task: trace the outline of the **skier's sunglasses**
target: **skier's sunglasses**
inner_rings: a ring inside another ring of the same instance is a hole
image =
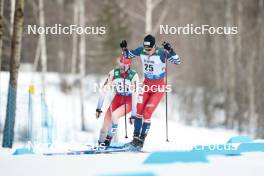
[[[144,47],[144,50],[148,52],[152,50],[154,48],[148,47]]]

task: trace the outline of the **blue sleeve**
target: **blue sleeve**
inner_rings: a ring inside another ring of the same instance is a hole
[[[179,65],[180,63],[181,65],[181,60],[179,56],[178,57],[177,53],[172,50],[171,52],[168,52],[164,50],[162,50],[161,57],[161,61],[164,62],[165,62],[166,59],[172,63],[175,64]]]
[[[125,56],[128,56],[129,58],[133,58],[137,56],[141,56],[140,55],[143,50],[143,47],[141,47],[143,46],[139,47],[133,50],[126,50],[125,52]]]

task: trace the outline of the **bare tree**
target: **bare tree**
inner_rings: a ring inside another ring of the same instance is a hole
[[[227,35],[227,37],[229,41],[228,45],[227,66],[227,73],[226,78],[225,78],[227,82],[226,97],[226,115],[227,113],[226,120],[226,125],[231,125],[229,126],[233,127],[233,118],[235,114],[236,105],[235,98],[235,46],[234,37],[231,35]],[[226,14],[227,26],[232,26],[234,17],[232,14],[233,10],[233,6],[234,2],[232,1],[226,0],[226,6],[227,4],[226,10]]]
[[[84,108],[85,110],[84,99],[84,86],[85,70],[86,60],[85,62],[86,56],[86,41],[84,33],[80,38],[79,49],[80,58],[79,65],[80,86],[80,93],[81,111],[81,128],[83,131],[86,130],[85,123],[85,115]],[[80,25],[81,27],[85,27],[85,1],[83,0],[79,0],[79,6],[80,14],[79,19]]]
[[[63,35],[61,35],[59,36],[58,47],[59,47],[58,50],[58,54],[59,64],[60,62],[59,66],[59,70],[61,74],[62,73],[65,71],[65,51],[63,49]],[[59,20],[61,23],[64,19],[64,0],[57,0],[57,1],[59,5],[58,14]]]
[[[146,0],[146,5],[145,22],[145,33],[148,34],[152,33],[155,34],[157,33],[159,29],[159,25],[163,23],[164,20],[167,15],[168,11],[164,8],[162,11],[162,12],[159,17],[159,18],[154,26],[153,25],[152,20],[153,22],[153,12],[158,6],[162,1],[163,0],[154,0],[156,1],[150,0]],[[165,5],[164,7],[166,7]]]
[[[14,18],[13,18],[15,11],[15,1],[17,0],[10,0],[10,36],[12,36],[13,32]]]
[[[1,69],[2,55],[2,51],[3,35],[3,10],[4,0],[0,0],[0,84],[1,82]],[[0,104],[2,100],[1,93],[1,85],[0,87]],[[1,121],[2,106],[0,108],[0,119]],[[0,121],[0,129],[2,125]]]
[[[258,13],[259,11],[258,18],[258,27],[259,35],[257,41],[258,39],[258,56],[256,60],[255,67],[256,65],[256,77],[254,81],[255,81],[256,89],[255,95],[256,99],[256,106],[257,120],[256,125],[257,123],[256,130],[256,136],[260,138],[264,138],[264,110],[263,106],[264,102],[264,97],[263,92],[264,82],[262,78],[263,74],[264,62],[263,64],[264,51],[263,53],[264,37],[264,33],[263,31],[264,25],[263,21],[264,17],[264,0],[259,0],[258,5]]]
[[[156,23],[153,26],[153,18],[154,10],[164,1],[160,0],[145,0],[145,9],[144,7],[145,14],[142,14],[136,13],[127,8],[123,11],[126,13],[131,17],[140,21],[144,22],[145,26],[145,34],[149,34],[151,33],[155,35],[158,31],[159,29],[159,25],[162,24],[165,19],[167,15],[168,11],[166,10],[167,6],[164,5],[164,9],[163,9],[161,14],[160,14],[158,19]]]
[[[34,71],[37,71],[38,65],[40,58],[40,54],[41,50],[40,52],[41,49],[40,38],[38,38],[37,44],[36,48],[37,46],[36,51],[36,53],[34,57],[33,68]]]
[[[8,100],[6,112],[6,116],[4,129],[3,142],[2,146],[5,147],[11,148],[13,143],[14,137],[14,130],[16,111],[16,102],[17,88],[18,72],[20,63],[21,55],[21,45],[23,31],[24,13],[24,0],[16,0],[15,9],[14,22],[14,26],[12,40],[11,50],[10,67],[10,75],[8,93]]]
[[[3,12],[4,0],[0,0],[0,70],[1,72],[1,67],[2,53],[2,49],[3,35],[3,20],[4,16],[3,18]]]
[[[246,80],[247,88],[247,93],[249,102],[248,103],[249,107],[248,110],[248,114],[247,118],[249,122],[248,124],[250,128],[248,129],[253,129],[251,130],[247,130],[248,132],[252,132],[253,130],[254,125],[256,124],[256,115],[255,95],[255,88],[256,86],[254,81],[255,77],[255,63],[257,55],[257,47],[258,43],[256,42],[254,42],[253,47],[255,47],[251,50],[251,54],[250,56],[247,60],[246,72],[247,72]],[[257,19],[257,25],[252,29],[257,28],[261,28],[259,24],[258,25],[259,19]],[[242,6],[241,3],[243,3],[239,1],[239,9],[240,11],[242,10]],[[252,38],[257,35],[255,35],[253,32],[252,36],[253,34]],[[258,30],[254,30],[252,31],[256,31],[257,34],[258,32]],[[242,16],[242,13],[240,12],[241,14]]]
[[[72,38],[72,48],[71,65],[71,74],[75,74],[76,72],[76,66],[77,54],[77,50],[78,46],[77,48],[78,37],[76,33],[73,33]],[[79,11],[79,7],[78,0],[75,0],[73,6],[73,12],[74,10],[73,17],[73,24],[77,25],[78,23]]]
[[[46,42],[46,38],[45,34],[40,34],[40,53],[41,61],[42,77],[42,92],[44,95],[45,96],[46,84],[45,75],[47,71],[47,55]],[[44,9],[44,5],[43,0],[39,0],[39,24],[41,27],[45,27],[45,22]]]

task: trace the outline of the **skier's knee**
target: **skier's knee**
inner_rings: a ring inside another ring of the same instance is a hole
[[[151,118],[144,118],[143,122],[146,123],[151,123]]]
[[[101,134],[107,134],[108,130],[107,128],[101,128],[100,133]]]
[[[142,117],[143,111],[144,109],[142,105],[137,105],[137,114],[141,115]]]
[[[151,111],[147,109],[146,110],[143,114],[144,119],[150,119],[152,114],[152,111]]]
[[[118,122],[119,117],[117,115],[113,114],[112,117],[112,123],[113,123],[117,124]]]

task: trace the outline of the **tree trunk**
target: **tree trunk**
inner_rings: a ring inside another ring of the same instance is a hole
[[[247,74],[246,78],[248,101],[249,99],[248,106],[248,115],[247,119],[249,127],[247,131],[250,133],[253,132],[254,127],[257,121],[256,122],[255,105],[255,81],[254,83],[255,75],[255,62],[257,58],[257,53],[258,43],[254,41],[254,45],[250,55],[251,57],[247,59]],[[259,17],[258,19],[257,28],[260,27],[259,21]],[[252,36],[253,37],[258,34],[260,33],[257,33]],[[240,4],[242,3],[239,0]],[[257,10],[259,10],[258,7]],[[258,30],[256,31],[258,32]]]
[[[0,0],[0,73],[1,71],[1,66],[2,54],[2,50],[3,36],[3,23],[4,21],[3,16],[3,12],[4,0]]]
[[[10,76],[8,94],[8,99],[6,113],[6,118],[5,122],[3,138],[3,142],[2,146],[11,148],[13,143],[14,137],[14,126],[15,124],[16,106],[17,82],[18,78],[18,72],[20,63],[21,53],[21,44],[23,31],[24,13],[24,0],[16,0],[15,9],[14,22],[14,26],[12,40],[11,48],[10,69]]]
[[[59,47],[58,51],[59,65],[59,71],[62,75],[63,74],[65,70],[66,72],[65,66],[66,68],[66,63],[65,65],[66,60],[64,59],[65,57],[63,46],[63,35],[60,35],[59,38],[59,44],[58,42]],[[58,10],[59,19],[60,23],[63,23],[64,17],[64,0],[57,0],[59,5],[59,12]]]
[[[39,60],[40,60],[40,54],[41,50],[40,52],[41,48],[40,44],[41,46],[40,39],[41,38],[38,38],[36,52],[34,59],[33,66],[33,71],[37,72]]]
[[[146,34],[150,34],[152,29],[152,0],[146,0],[146,8],[145,23],[145,32]]]
[[[236,40],[236,44],[237,48],[236,57],[238,60],[242,60],[243,58],[243,56],[242,51],[243,53],[242,46],[242,37],[244,36],[240,35],[243,33],[243,1],[237,1],[238,5],[237,3],[238,17],[237,22],[238,22],[237,26],[239,30],[239,32],[237,35]],[[242,130],[243,116],[243,112],[244,112],[241,107],[243,107],[240,105],[245,103],[240,100],[242,99],[238,100],[239,104],[239,110],[237,111],[235,116],[234,119],[237,123],[238,125],[238,129],[241,130]],[[237,62],[237,68],[238,68],[237,72],[240,70],[244,70],[244,64],[240,63],[242,62]],[[240,73],[240,75],[243,74],[245,73]],[[245,75],[241,76],[244,77],[244,76]],[[241,95],[236,95],[239,96]]]
[[[84,99],[84,83],[86,63],[85,60],[86,51],[86,47],[85,34],[82,34],[80,38],[79,49],[80,59],[79,63],[80,81],[80,94],[81,112],[81,130],[84,131],[86,130],[85,121],[85,115],[84,108],[85,110]],[[80,24],[81,27],[85,27],[85,1],[83,0],[79,0],[79,6],[80,14],[79,18]]]
[[[14,18],[15,8],[15,4],[16,0],[10,0],[10,36],[12,36],[13,32]]]
[[[225,102],[226,110],[226,125],[232,128],[233,126],[233,119],[235,112],[236,105],[235,102],[235,54],[235,48],[234,37],[231,35],[227,35],[227,37],[229,41],[228,47],[227,66],[228,67],[227,70],[228,76],[226,82],[227,80],[226,104]],[[227,22],[227,26],[232,26],[233,22],[233,14],[232,16],[233,8],[233,2],[228,0],[225,2],[227,3],[226,18]]]
[[[250,133],[252,132],[254,125],[256,121],[255,116],[255,86],[254,82],[255,74],[254,70],[255,66],[255,61],[257,54],[255,49],[253,49],[251,56],[248,60],[249,61],[247,65],[247,71],[248,75],[246,79],[248,94],[249,100],[249,104],[248,115],[247,120],[251,123],[247,124],[249,125],[249,127],[247,131]]]
[[[256,132],[256,136],[259,138],[264,138],[264,112],[263,108],[264,100],[263,90],[264,86],[264,82],[262,78],[263,76],[263,70],[264,66],[263,61],[264,54],[263,50],[264,40],[264,33],[263,29],[264,25],[263,21],[264,17],[264,0],[259,0],[258,5],[259,12],[258,19],[258,29],[259,33],[258,44],[258,57],[255,64],[256,64],[257,75],[256,76],[255,83],[257,87],[256,93],[255,98],[256,96],[256,110],[258,114],[257,125]]]
[[[47,57],[46,42],[46,38],[45,34],[40,34],[40,50],[41,56],[40,54],[41,60],[41,64],[42,74],[41,78],[42,82],[42,92],[44,95],[45,97],[45,93],[46,87],[45,75],[47,71]],[[44,9],[44,5],[43,0],[39,0],[39,26],[44,27],[45,27],[45,22]]]
[[[76,73],[76,68],[77,52],[77,47],[78,49],[77,44],[78,40],[77,35],[76,33],[73,33],[72,38],[72,49],[71,66],[71,73],[72,75]],[[73,18],[73,24],[76,25],[78,24],[78,20],[79,12],[78,14],[79,9],[78,0],[76,0],[74,1],[73,10],[74,11]]]
[[[3,12],[4,0],[0,0],[0,85],[1,83],[1,69],[2,55],[2,51],[3,35]],[[2,125],[1,121],[2,117],[1,118],[2,110],[2,106],[0,106],[0,129],[2,129]],[[0,88],[0,105],[2,100],[1,94],[2,90],[1,92],[1,85]]]

